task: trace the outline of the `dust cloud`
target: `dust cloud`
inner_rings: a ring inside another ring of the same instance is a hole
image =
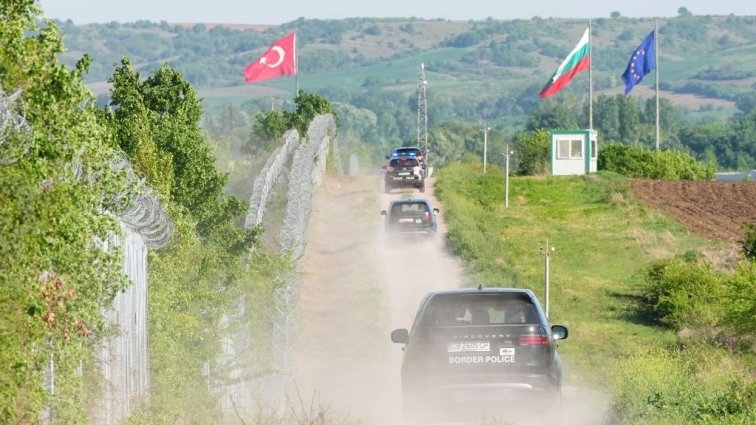
[[[302,277],[298,303],[298,334],[292,374],[293,385],[302,404],[324,411],[328,420],[322,423],[380,425],[403,423],[400,379],[401,345],[390,342],[390,330],[410,327],[420,300],[428,291],[465,286],[462,265],[446,250],[444,212],[434,196],[432,179],[428,179],[426,193],[415,190],[395,190],[390,194],[383,193],[381,176],[341,177],[326,175],[313,200],[312,211],[307,230],[305,251],[301,264]],[[438,235],[430,238],[396,241],[385,238],[381,210],[386,208],[391,199],[410,196],[427,198],[440,209]],[[596,403],[588,401],[569,416],[582,417],[585,409],[596,408]],[[574,424],[600,424],[594,412]]]

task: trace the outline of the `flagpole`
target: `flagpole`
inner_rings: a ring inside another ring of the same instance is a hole
[[[659,76],[658,45],[658,40],[659,36],[658,31],[658,20],[655,21],[654,38],[654,45],[655,67],[655,73],[656,111],[656,150],[659,151],[660,137],[660,110],[659,87]]]
[[[588,47],[589,53],[589,130],[593,130],[593,122],[592,101],[593,97],[592,86],[592,62],[593,64],[592,55],[592,45],[591,24],[591,20],[588,21],[589,39]]]
[[[298,97],[299,91],[299,77],[298,64],[297,45],[296,40],[296,36],[295,34],[294,45],[294,57],[295,79],[295,99],[297,95]]]

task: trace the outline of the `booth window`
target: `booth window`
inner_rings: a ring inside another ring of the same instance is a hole
[[[583,159],[583,140],[579,139],[563,139],[557,141],[558,147],[558,152],[557,159]]]

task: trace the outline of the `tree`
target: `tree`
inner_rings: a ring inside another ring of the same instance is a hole
[[[332,114],[334,113],[332,105],[323,97],[316,94],[311,94],[300,90],[295,99],[296,110],[292,113],[284,113],[289,122],[290,128],[296,128],[302,138],[306,134],[310,123],[316,116],[324,114]],[[338,118],[334,115],[334,121],[338,124]]]
[[[28,147],[10,161],[0,161],[0,324],[0,364],[5,366],[0,372],[0,423],[38,422],[43,408],[48,408],[58,423],[85,424],[88,401],[81,366],[91,364],[91,348],[104,326],[102,311],[108,308],[114,296],[126,283],[121,270],[122,258],[118,249],[106,250],[96,241],[106,241],[121,231],[112,214],[102,214],[122,206],[118,201],[131,195],[125,176],[111,168],[116,153],[110,145],[109,134],[97,121],[93,97],[82,81],[91,61],[84,55],[70,71],[57,58],[65,50],[57,27],[51,21],[40,21],[40,10],[35,0],[0,2],[0,39],[4,40],[0,54],[0,94],[3,111],[3,136],[22,140]],[[55,363],[55,398],[43,387],[50,380],[45,374],[52,359]],[[26,124],[12,129],[5,127],[8,115],[14,122]],[[15,92],[19,95],[11,101],[6,94]]]
[[[515,148],[517,152],[517,156],[520,160],[517,170],[517,175],[546,175],[549,171],[549,146],[550,142],[549,131],[542,129],[532,132],[523,132],[516,135],[515,140]]]
[[[619,127],[620,129],[620,119],[617,96],[599,95],[593,105],[594,121],[594,127],[601,135],[604,141],[616,141],[620,140]]]
[[[558,103],[548,100],[539,104],[531,113],[525,126],[526,131],[535,131],[543,129],[575,129],[579,128],[575,114],[575,110],[561,103]]]
[[[138,72],[134,70],[128,58],[124,58],[110,80],[112,84],[111,119],[116,129],[118,143],[130,156],[134,157],[139,168],[161,192],[165,198],[180,205],[197,221],[196,230],[202,236],[209,236],[217,227],[228,225],[245,211],[245,206],[237,199],[224,193],[227,175],[216,171],[214,156],[205,142],[199,126],[201,115],[201,105],[192,86],[184,80],[182,75],[166,64],[156,70],[142,82]],[[160,170],[165,174],[159,176],[155,169]],[[139,155],[146,150],[148,154]]]
[[[630,146],[638,146],[640,138],[640,125],[639,108],[636,102],[633,98],[626,96],[616,97],[618,105],[618,113],[620,118],[619,133],[619,140],[623,143]]]

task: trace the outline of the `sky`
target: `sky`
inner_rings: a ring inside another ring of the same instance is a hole
[[[201,1],[131,0],[39,0],[46,17],[65,21],[69,19],[77,24],[119,22],[124,23],[146,20],[151,22],[188,23],[268,24],[277,25],[302,18],[311,19],[378,18],[409,18],[459,20],[482,20],[490,17],[498,20],[541,18],[608,18],[614,10],[626,17],[675,17],[680,7],[684,7],[695,15],[721,15],[754,16],[756,9],[749,0],[679,0],[673,3],[668,0],[528,0],[524,1],[506,0],[329,0],[218,0]]]

